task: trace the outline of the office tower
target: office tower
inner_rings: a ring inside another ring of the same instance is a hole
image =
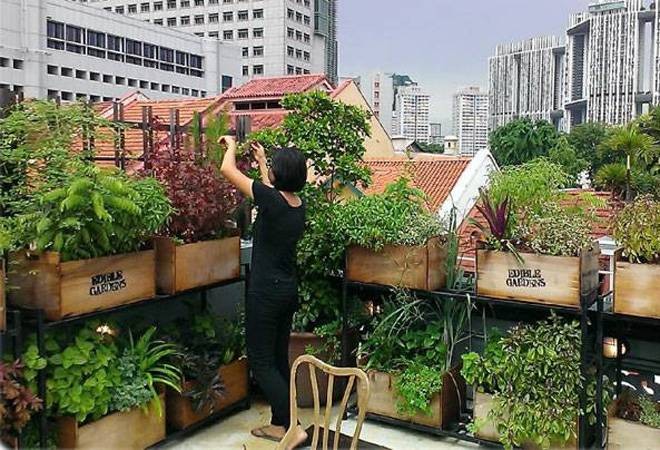
[[[430,95],[424,92],[420,86],[415,83],[411,83],[396,88],[393,119],[393,136],[403,136],[409,139],[413,139],[419,143],[428,143],[430,134],[429,109],[430,111]]]

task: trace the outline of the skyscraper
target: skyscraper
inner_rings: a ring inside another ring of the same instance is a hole
[[[442,127],[442,123],[430,123],[430,131],[429,142],[430,144],[441,145],[443,144]]]
[[[233,0],[89,0],[88,4],[163,26],[176,28],[203,37],[221,40],[239,47],[242,55],[241,72],[243,76],[275,76],[323,72],[336,81],[337,59],[336,22],[336,0],[261,0],[257,1]]]
[[[488,147],[488,120],[489,96],[478,87],[467,87],[456,92],[453,98],[453,121],[454,133],[458,138],[458,146],[459,150],[462,155],[475,155],[478,151]]]
[[[359,77],[358,76],[360,88],[367,101],[373,110],[374,114],[378,118],[385,129],[390,135],[392,132],[392,124],[394,109],[394,100],[395,90],[393,78],[394,74],[381,72],[373,72]]]
[[[430,96],[421,89],[416,83],[412,83],[396,88],[393,119],[393,135],[403,136],[409,139],[413,139],[420,143],[428,143],[430,134],[429,109],[430,111]]]
[[[559,128],[563,127],[562,118],[564,83],[564,58],[565,48],[560,40],[553,36],[530,39],[522,42],[498,45],[494,56],[489,59],[489,81],[490,109],[489,126],[491,130],[503,125],[517,118],[527,117],[533,120],[543,119],[552,122]]]

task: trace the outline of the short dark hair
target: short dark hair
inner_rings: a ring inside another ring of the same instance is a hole
[[[305,156],[296,147],[283,147],[274,150],[272,158],[271,167],[274,177],[274,186],[278,191],[293,192],[297,192],[302,190],[307,180],[307,164]]]

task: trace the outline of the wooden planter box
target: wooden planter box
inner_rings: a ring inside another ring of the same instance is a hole
[[[414,416],[405,416],[397,413],[397,405],[398,397],[395,387],[394,377],[389,374],[377,371],[368,371],[371,388],[371,393],[367,407],[367,412],[417,424],[441,429],[459,420],[462,402],[465,398],[465,382],[461,376],[459,368],[455,368],[450,371],[452,376],[447,373],[443,374],[443,386],[441,391],[433,397],[431,404],[432,414],[428,416],[423,414],[418,414]]]
[[[248,368],[247,359],[242,358],[218,369],[220,376],[226,388],[226,395],[216,401],[213,413],[220,411],[225,408],[235,404],[247,398],[248,394]],[[192,404],[191,400],[180,393],[168,389],[167,402],[167,421],[168,425],[177,430],[182,430],[208,417],[212,414],[210,406],[200,411],[195,411]],[[184,392],[192,388],[194,382],[189,381],[184,384],[183,388]]]
[[[475,436],[481,439],[496,442],[500,442],[500,437],[495,422],[488,417],[493,407],[494,400],[492,395],[476,391],[474,402],[473,418],[474,422],[480,424],[479,429],[475,432]],[[575,439],[570,439],[564,446],[554,445],[551,447],[554,449],[578,449],[578,441]],[[523,443],[522,449],[538,449],[539,447],[532,443]],[[577,429],[577,420],[576,422],[576,431]]]
[[[170,238],[155,238],[155,245],[157,264],[157,289],[158,293],[170,295],[191,289],[234,279],[240,277],[240,237],[236,236],[218,240],[206,241],[182,245],[176,245]]]
[[[58,419],[57,429],[58,433],[58,447],[68,449],[84,449],[95,450],[101,448],[108,450],[140,450],[151,446],[163,440],[166,434],[165,415],[165,396],[161,394],[160,399],[163,413],[159,415],[155,407],[150,404],[146,412],[141,408],[136,408],[126,412],[122,412],[111,414],[91,423],[80,425],[74,417],[63,417]]]
[[[0,332],[6,331],[6,295],[5,280],[4,259],[0,258]]]
[[[619,261],[615,264],[614,283],[614,313],[645,317],[660,318],[660,273],[660,264],[635,264]]]
[[[525,265],[520,265],[512,253],[478,249],[476,269],[477,274],[476,285],[478,295],[495,298],[576,308],[580,307],[581,295],[596,291],[599,286],[599,270],[598,257],[601,251],[596,243],[592,249],[584,250],[579,257],[550,256],[525,253],[521,254]]]
[[[636,450],[657,450],[660,446],[660,429],[655,428],[639,423],[626,420],[616,417],[610,417],[608,423],[608,450],[625,450],[634,448]]]
[[[9,296],[10,303],[21,307],[33,309],[44,309],[48,320],[59,320],[66,317],[79,315],[155,297],[155,251],[149,250],[140,252],[110,256],[95,259],[61,262],[59,253],[47,252],[37,255],[29,255],[25,252],[14,253],[10,257],[11,269],[9,283],[13,288]]]
[[[406,287],[405,288],[431,291],[443,288],[446,280],[445,263],[447,252],[446,244],[439,238],[432,238],[423,246],[385,246],[382,250],[377,252],[362,247],[352,246],[347,249],[346,274],[348,280],[358,282]]]

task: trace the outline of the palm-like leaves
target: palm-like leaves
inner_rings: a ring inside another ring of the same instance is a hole
[[[630,158],[632,164],[637,164],[650,165],[657,161],[660,156],[660,148],[655,142],[652,137],[642,132],[634,122],[614,130],[608,139],[604,142],[604,146],[611,149],[616,152],[619,152]]]

